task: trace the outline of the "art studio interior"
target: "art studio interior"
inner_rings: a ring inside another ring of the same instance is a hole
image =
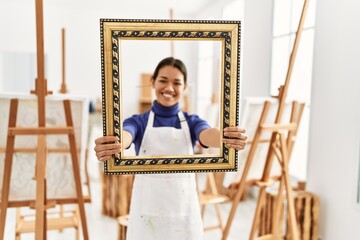
[[[299,240],[360,240],[360,95],[360,71],[358,58],[360,54],[359,1],[291,0],[152,0],[106,0],[100,1],[66,0],[0,1],[0,240],[87,239],[215,240],[276,239]]]

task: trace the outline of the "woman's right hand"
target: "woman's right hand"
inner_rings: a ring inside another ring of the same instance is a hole
[[[115,136],[104,136],[99,138],[95,139],[95,145],[94,150],[96,153],[97,159],[102,162],[104,162],[110,159],[111,159],[112,155],[119,153],[121,150],[121,145],[119,141],[119,138]]]

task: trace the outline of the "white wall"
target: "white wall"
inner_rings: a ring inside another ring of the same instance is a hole
[[[359,62],[360,50],[359,44],[360,40],[359,15],[360,4],[359,0],[346,0],[342,1],[330,0],[318,0],[317,8],[315,42],[312,94],[312,102],[310,126],[310,137],[308,171],[308,189],[314,192],[320,196],[320,236],[322,240],[360,239],[360,207],[356,205],[357,172],[359,168],[360,124],[360,66]]]
[[[270,96],[270,90],[271,45],[272,33],[272,1],[262,0],[245,0],[244,20],[243,27],[243,42],[242,57],[243,61],[242,84],[243,91],[242,92],[242,97],[247,97]]]
[[[242,0],[243,2],[244,10],[236,9],[238,12],[237,16],[230,14],[222,15],[225,3],[229,3],[232,1],[219,1],[198,14],[197,18],[206,18],[232,20],[242,20],[241,31],[242,44],[241,49],[242,60],[241,65],[242,69],[241,76],[241,97],[268,96],[270,95],[270,72],[272,28],[272,5],[272,1],[262,0]],[[229,12],[228,9],[225,13]]]
[[[69,91],[74,94],[84,94],[93,99],[101,96],[100,42],[99,23],[99,18],[160,18],[167,19],[169,15],[169,7],[172,3],[153,4],[147,1],[141,2],[126,2],[106,0],[104,3],[96,1],[50,1],[44,0],[43,4],[44,10],[44,45],[46,57],[46,77],[48,81],[48,89],[56,92],[60,89],[61,77],[61,28],[66,28],[66,78]],[[247,36],[242,53],[247,57],[243,59],[242,96],[265,96],[269,95],[271,18],[271,2],[263,0],[257,0],[256,4],[251,1],[247,0],[245,5],[247,11],[243,27],[243,36]],[[22,0],[0,1],[0,28],[3,34],[0,40],[0,51],[36,54],[35,3]],[[212,1],[200,12],[191,17],[178,12],[175,8],[174,13],[174,19],[222,19],[223,8],[226,3],[232,2],[232,0]],[[134,94],[134,107],[137,102],[138,95]],[[176,47],[175,53],[184,53]],[[0,79],[1,83],[7,79]],[[257,39],[262,39],[261,43]],[[5,86],[0,83],[0,87]],[[133,105],[130,109],[134,109]]]
[[[0,57],[0,76],[3,75],[3,58]],[[4,82],[0,80],[0,91],[4,88],[3,85],[4,87]]]
[[[71,93],[88,95],[94,97],[101,97],[100,41],[100,18],[159,18],[167,19],[169,16],[169,5],[167,4],[152,7],[148,0],[141,4],[135,2],[130,5],[124,4],[120,1],[113,1],[112,5],[98,1],[86,1],[78,0],[76,1],[62,1],[58,3],[50,1],[43,1],[44,13],[44,43],[45,53],[47,58],[46,75],[49,90],[59,91],[61,82],[61,28],[66,28],[66,76],[68,88]],[[0,40],[0,51],[17,52],[36,53],[35,7],[35,2],[30,1],[13,0],[15,1],[0,1],[0,28],[2,32]]]

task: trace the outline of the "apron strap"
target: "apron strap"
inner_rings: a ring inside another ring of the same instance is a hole
[[[154,117],[154,112],[152,111],[150,111],[147,124],[146,128],[152,128],[153,127]]]
[[[192,140],[191,139],[189,127],[187,123],[187,121],[182,111],[180,111],[179,110],[178,115],[180,121],[181,127],[185,135],[187,141],[187,145],[189,154],[193,154]]]

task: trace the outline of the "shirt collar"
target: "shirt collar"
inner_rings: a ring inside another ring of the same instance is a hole
[[[168,107],[160,105],[156,100],[153,103],[152,107],[152,111],[157,115],[168,116],[177,115],[180,110],[179,105],[179,103],[176,103],[175,105]]]

